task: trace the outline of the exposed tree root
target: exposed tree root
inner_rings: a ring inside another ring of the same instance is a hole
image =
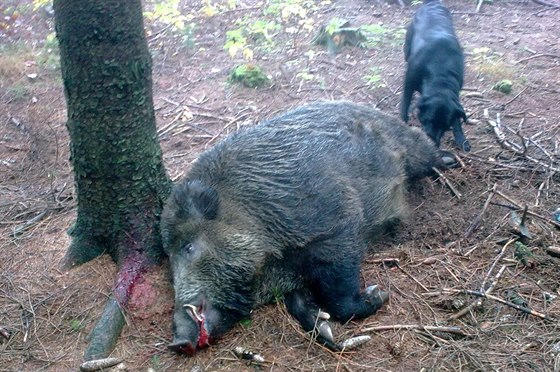
[[[142,254],[138,253],[133,253],[125,258],[117,275],[113,291],[113,295],[109,297],[102,314],[90,335],[90,342],[88,347],[84,354],[85,361],[108,357],[114,349],[125,322],[123,310],[127,305],[132,291],[135,285],[141,278],[147,269],[147,263]]]

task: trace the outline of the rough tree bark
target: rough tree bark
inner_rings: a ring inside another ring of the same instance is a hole
[[[165,172],[155,124],[152,95],[151,60],[144,34],[141,0],[54,0],[55,22],[61,57],[61,67],[68,112],[67,126],[70,136],[70,149],[78,206],[77,219],[70,232],[72,241],[62,264],[67,268],[79,265],[105,253],[109,254],[120,267],[113,291],[101,318],[94,329],[85,359],[92,359],[106,356],[113,348],[124,323],[121,308],[125,307],[134,284],[151,265],[158,263],[162,256],[159,228],[159,215],[171,184]]]

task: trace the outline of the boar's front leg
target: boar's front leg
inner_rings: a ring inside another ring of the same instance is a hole
[[[331,316],[323,312],[322,312],[311,297],[309,292],[302,290],[297,290],[289,293],[284,296],[284,302],[287,308],[288,312],[298,320],[304,330],[311,333],[318,343],[322,344],[335,352],[341,349],[335,344],[331,328],[327,320]]]
[[[363,292],[360,291],[360,278],[359,276],[361,259],[352,256],[350,248],[346,250],[338,248],[338,260],[334,261],[330,260],[323,260],[313,266],[310,271],[313,295],[317,300],[319,305],[323,308],[335,319],[344,323],[352,319],[358,319],[367,317],[374,314],[389,298],[388,293],[379,289],[377,285],[370,286]],[[349,252],[341,257],[340,252]]]

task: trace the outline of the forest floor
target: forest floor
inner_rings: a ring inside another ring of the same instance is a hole
[[[278,371],[560,371],[560,257],[548,251],[560,248],[560,216],[553,214],[560,206],[560,41],[560,1],[547,0],[557,8],[540,5],[535,1],[499,0],[483,4],[478,13],[476,1],[447,0],[466,56],[466,73],[462,101],[470,121],[464,128],[473,148],[470,154],[454,150],[449,133],[441,146],[456,151],[463,166],[444,172],[444,178],[424,179],[410,192],[411,216],[395,234],[376,241],[361,271],[365,284],[377,283],[392,294],[390,300],[374,317],[333,326],[337,340],[368,333],[373,340],[351,352],[333,353],[311,342],[280,303],[255,310],[250,323],[236,326],[215,345],[190,358],[166,350],[171,337],[172,292],[164,268],[152,274],[158,290],[157,306],[132,308],[115,352],[129,371],[273,370]],[[168,22],[170,17],[146,18],[146,33],[153,56],[154,102],[165,163],[173,181],[183,176],[197,156],[229,133],[310,101],[343,99],[366,104],[397,116],[405,65],[402,49],[405,28],[417,7],[371,0],[327,1],[277,0],[265,4],[259,1],[180,1],[179,10],[187,25],[180,32]],[[6,0],[0,7],[0,222],[0,371],[73,371],[80,365],[90,332],[112,288],[117,267],[105,256],[65,273],[58,267],[69,243],[67,231],[75,219],[75,199],[65,123],[66,113],[52,15],[45,7],[35,11],[29,1]],[[232,45],[226,45],[226,32],[236,30],[246,36],[245,55],[253,54],[253,64],[262,67],[272,80],[260,90],[227,83],[230,70],[243,62],[242,51],[231,57]],[[369,32],[366,47],[341,47],[335,56],[311,42],[320,27],[341,18]],[[266,358],[264,364],[240,360],[231,351],[239,345]],[[503,79],[513,82],[511,94],[500,93],[492,88]],[[464,291],[488,296],[460,316],[460,310],[481,298]],[[532,315],[514,308],[512,303],[532,310]],[[524,208],[528,211],[520,229]]]

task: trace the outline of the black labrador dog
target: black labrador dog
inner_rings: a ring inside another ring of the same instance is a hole
[[[470,145],[462,130],[462,121],[466,121],[466,115],[460,102],[459,93],[463,85],[464,63],[463,53],[455,32],[450,12],[439,0],[424,0],[423,5],[419,8],[407,30],[404,48],[405,59],[408,63],[404,84],[404,88],[401,105],[401,117],[403,121],[408,122],[409,109],[414,91],[420,92],[421,96],[418,102],[419,119],[425,131],[438,147],[444,132],[451,129],[454,135],[455,142],[463,151],[470,151]]]

